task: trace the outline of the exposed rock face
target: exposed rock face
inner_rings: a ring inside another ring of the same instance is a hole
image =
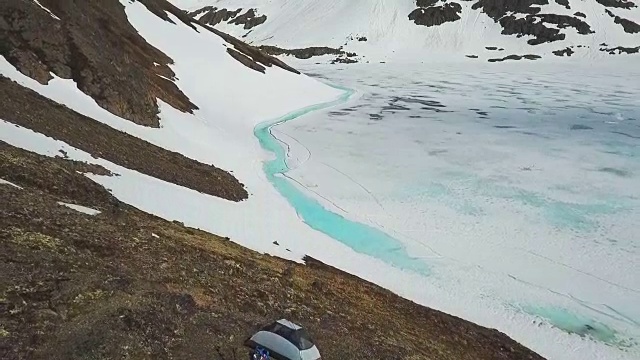
[[[193,12],[188,15],[195,17],[201,15],[198,19],[202,22],[213,26],[218,24],[223,21],[227,21],[237,16],[242,9],[238,9],[234,11],[230,11],[226,9],[222,9],[218,10],[216,7],[208,6]]]
[[[342,50],[328,47],[312,47],[297,49],[285,49],[274,46],[262,45],[259,49],[271,55],[277,56],[282,55],[289,55],[301,59],[308,59],[315,56],[332,55],[338,56],[330,62],[333,64],[338,63],[355,63],[358,61],[353,58],[358,54],[351,52],[346,52]]]
[[[488,62],[500,62],[508,60],[520,60],[524,59],[531,60],[536,60],[541,58],[542,57],[538,55],[529,54],[525,55],[509,55],[503,58],[497,58],[489,59]]]
[[[233,58],[237,60],[244,65],[254,70],[264,73],[266,72],[266,68],[263,66],[253,61],[252,59],[245,55],[233,49],[229,48],[228,47],[227,51]]]
[[[273,46],[264,45],[259,47],[262,50],[269,54],[278,56],[279,55],[290,55],[300,59],[308,59],[314,56],[333,55],[340,55],[346,53],[342,50],[328,47],[312,47],[297,49],[284,49],[279,47]]]
[[[471,7],[474,9],[480,9],[497,22],[504,28],[501,34],[522,36],[527,35],[536,37],[527,41],[531,45],[536,45],[547,42],[551,42],[565,39],[566,35],[560,30],[569,27],[574,27],[579,33],[584,35],[593,33],[588,23],[575,17],[566,15],[546,14],[540,14],[541,8],[534,5],[547,5],[549,0],[517,0],[513,1],[505,0],[480,0]],[[556,26],[549,27],[544,24],[552,24]]]
[[[264,23],[267,19],[266,15],[257,16],[255,9],[251,8],[242,13],[242,8],[237,9],[232,11],[224,8],[218,8],[211,6],[206,6],[198,10],[188,13],[188,16],[197,19],[206,24],[213,26],[217,25],[224,21],[231,24],[242,25],[244,29],[248,30]]]
[[[62,78],[73,79],[81,91],[90,96],[102,107],[119,116],[139,124],[158,127],[158,111],[156,97],[183,111],[190,112],[197,108],[177,87],[174,83],[157,75],[172,79],[174,75],[168,65],[173,61],[163,53],[146,42],[128,22],[122,6],[118,1],[106,1],[40,0],[41,4],[51,10],[60,20],[54,18],[32,1],[0,1],[0,54],[21,72],[44,84],[50,79],[49,71]]]
[[[493,19],[497,21],[508,13],[529,14],[535,14],[540,12],[541,8],[534,5],[547,5],[549,0],[480,0],[472,6],[472,9],[482,9],[484,13],[485,13]]]
[[[250,29],[256,26],[263,24],[267,19],[266,15],[256,16],[255,9],[250,9],[245,13],[238,16],[229,22],[233,24],[243,25],[243,29]]]
[[[597,2],[606,7],[618,8],[629,9],[636,7],[636,6],[632,1],[620,0],[596,0]]]
[[[553,51],[553,54],[557,56],[569,56],[569,57],[575,52],[569,47],[567,47],[567,48],[559,50]]]
[[[417,6],[420,7],[424,8],[434,6],[440,0],[417,0],[416,3]]]
[[[430,27],[440,25],[447,22],[453,22],[458,20],[461,18],[459,14],[463,10],[460,4],[454,2],[450,2],[440,6],[436,6],[420,7],[411,12],[408,17],[416,24]],[[418,2],[419,7],[421,2]]]
[[[189,112],[198,109],[178,88],[173,81],[175,75],[167,65],[174,62],[168,56],[145,41],[128,21],[122,5],[117,1],[40,0],[40,3],[51,11],[53,16],[31,1],[0,1],[0,55],[4,57],[22,73],[44,84],[51,79],[50,72],[61,78],[73,79],[80,90],[91,97],[102,107],[114,114],[138,124],[155,127],[159,126],[157,98],[182,111]],[[237,51],[250,58],[248,63],[244,57],[242,63],[255,70],[274,65],[295,73],[300,73],[280,60],[217,30],[206,27],[235,47]],[[201,23],[165,0],[140,0],[150,11],[166,21],[173,22],[167,14],[170,13],[195,30],[194,23]],[[238,21],[249,23],[253,20],[250,13]]]
[[[563,6],[567,9],[569,9],[571,8],[569,4],[569,0],[555,0],[559,5]]]
[[[601,44],[602,48],[598,49],[601,51],[606,52],[611,55],[622,54],[631,54],[640,53],[640,46],[636,47],[625,47],[619,46],[611,48],[607,48],[605,44]]]
[[[623,18],[620,17],[614,14],[609,10],[606,10],[606,12],[610,17],[614,18],[614,22],[622,26],[625,32],[630,33],[640,33],[640,25],[630,20]]]

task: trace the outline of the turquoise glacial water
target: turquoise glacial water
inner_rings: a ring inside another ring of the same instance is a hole
[[[613,329],[602,323],[559,307],[526,306],[522,310],[531,315],[545,319],[553,326],[571,334],[575,334],[584,337],[589,337],[607,344],[621,348],[633,346],[633,340],[624,337]]]
[[[290,170],[286,163],[286,153],[278,139],[270,132],[273,127],[298,118],[311,112],[345,103],[353,94],[353,90],[330,85],[345,92],[341,96],[332,101],[306,107],[287,114],[277,119],[259,124],[254,128],[254,134],[264,149],[273,153],[277,158],[265,162],[263,168],[267,177],[280,194],[285,197],[295,209],[299,217],[310,227],[329,236],[351,248],[355,251],[381,260],[396,267],[426,275],[431,274],[429,266],[420,259],[409,256],[401,242],[380,230],[365,224],[350,220],[323,207],[319,202],[302,191],[288,179],[284,175]]]

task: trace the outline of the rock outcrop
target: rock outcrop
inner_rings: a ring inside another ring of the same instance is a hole
[[[408,15],[409,19],[413,21],[418,25],[429,26],[435,26],[443,24],[447,22],[453,22],[461,19],[460,14],[462,8],[460,4],[454,2],[450,2],[440,6],[430,5],[426,7],[420,7],[416,9]],[[418,1],[418,6],[420,6],[421,1]],[[422,2],[431,4],[433,2]]]
[[[267,20],[267,16],[263,14],[258,16],[254,8],[247,9],[243,14],[242,11],[242,7],[235,10],[230,10],[223,8],[219,8],[211,6],[206,6],[202,8],[188,13],[190,17],[197,19],[203,23],[213,26],[217,25],[223,22],[228,22],[229,24],[242,25],[245,30],[251,29],[262,24]]]

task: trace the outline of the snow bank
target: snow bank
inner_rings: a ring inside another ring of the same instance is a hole
[[[87,207],[80,205],[62,202],[57,202],[59,205],[68,207],[81,213],[83,213],[89,215],[94,216],[101,213],[101,211]]]
[[[1,178],[0,179],[0,185],[5,185],[12,186],[19,189],[23,189],[22,187],[13,183],[8,181]]]

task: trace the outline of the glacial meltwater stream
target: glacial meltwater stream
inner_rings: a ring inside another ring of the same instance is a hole
[[[405,250],[402,243],[380,230],[364,224],[349,220],[340,215],[329,210],[301,190],[289,179],[285,175],[289,169],[286,163],[286,152],[281,143],[271,132],[272,128],[288,121],[294,120],[310,112],[338,105],[346,102],[354,94],[353,90],[337,86],[330,85],[345,92],[334,101],[309,106],[287,114],[277,119],[259,124],[253,131],[263,148],[275,154],[275,159],[266,161],[264,165],[264,170],[268,179],[274,186],[289,202],[293,206],[300,217],[308,226],[329,236],[343,243],[356,251],[382,260],[400,268],[417,272],[423,275],[428,275],[430,270],[427,265],[419,259],[411,258]]]

